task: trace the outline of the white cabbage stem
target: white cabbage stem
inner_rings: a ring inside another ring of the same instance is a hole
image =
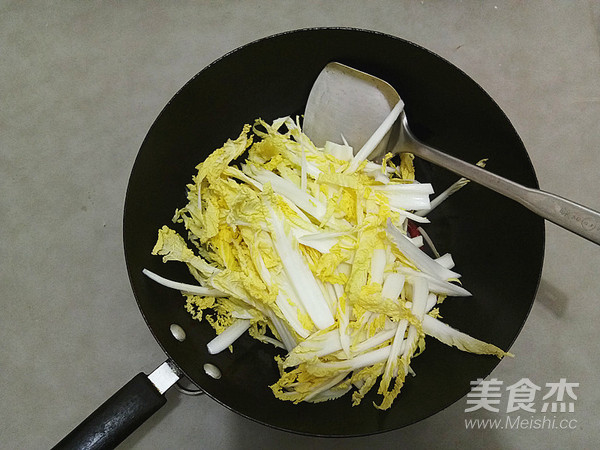
[[[220,297],[226,297],[230,295],[217,289],[183,283],[171,280],[158,275],[147,269],[143,269],[142,273],[159,284],[169,288],[189,293],[203,296]]]
[[[220,334],[206,344],[210,354],[215,354],[219,353],[227,348],[235,342],[243,333],[247,331],[251,324],[251,320],[238,319]]]

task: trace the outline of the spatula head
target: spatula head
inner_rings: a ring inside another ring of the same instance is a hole
[[[328,141],[343,144],[342,135],[353,148],[356,153],[363,145],[383,121],[400,99],[399,95],[393,87],[386,82],[376,77],[336,62],[332,62],[326,65],[317,78],[310,92],[304,116],[304,131],[317,146],[321,147]],[[373,158],[386,152],[389,136],[385,136],[371,156]]]

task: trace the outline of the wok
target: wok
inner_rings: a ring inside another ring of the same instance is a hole
[[[426,351],[411,363],[417,377],[409,377],[393,407],[385,412],[374,408],[376,388],[356,407],[352,407],[349,396],[319,404],[293,404],[275,399],[268,386],[279,378],[273,357],[278,351],[245,335],[236,342],[234,351],[210,356],[205,345],[215,335],[209,324],[196,322],[184,309],[184,298],[177,292],[161,286],[141,274],[144,268],[179,281],[194,282],[183,263],[164,263],[151,253],[160,226],[170,223],[175,209],[186,204],[185,185],[191,181],[197,164],[229,138],[237,137],[243,125],[259,117],[269,121],[281,116],[302,114],[311,88],[320,71],[329,61],[338,61],[384,79],[394,87],[405,101],[414,132],[429,144],[471,163],[489,157],[487,169],[526,186],[538,188],[535,172],[521,140],[503,112],[488,94],[462,71],[430,51],[399,38],[372,31],[343,28],[318,28],[297,30],[265,38],[232,51],[197,74],[167,104],[149,130],[132,169],[124,210],[124,251],[132,289],[144,319],[178,375],[184,375],[216,401],[247,418],[281,430],[317,436],[361,436],[398,429],[437,413],[470,392],[470,381],[486,377],[500,361],[496,357],[467,354],[428,338]],[[544,221],[520,205],[472,183],[430,213],[431,225],[426,229],[441,252],[452,252],[465,287],[473,293],[473,298],[449,298],[440,308],[447,324],[508,350],[520,331],[532,306],[540,277],[544,250]],[[61,442],[58,447],[115,445],[165,401],[143,375],[139,375]],[[415,163],[419,181],[431,182],[438,193],[458,179],[455,174],[417,159]],[[204,371],[205,362],[219,367],[223,377],[215,380]],[[173,323],[185,330],[185,340],[176,339],[170,329]]]

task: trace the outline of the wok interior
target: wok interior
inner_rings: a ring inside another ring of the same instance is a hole
[[[378,411],[371,403],[378,399],[375,386],[359,407],[351,407],[350,395],[326,403],[295,405],[275,399],[268,386],[278,380],[273,348],[245,336],[234,344],[234,353],[208,354],[205,344],[215,335],[209,324],[195,322],[183,308],[185,302],[180,293],[160,286],[140,274],[144,267],[176,280],[194,282],[182,263],[165,263],[150,254],[160,227],[170,223],[175,209],[186,204],[185,185],[190,183],[196,165],[228,139],[237,137],[243,125],[259,117],[269,121],[281,116],[302,114],[311,86],[322,68],[330,61],[338,61],[377,76],[393,84],[403,99],[415,133],[426,142],[473,163],[489,157],[488,169],[527,186],[538,187],[535,174],[521,140],[501,110],[479,86],[457,68],[428,51],[406,41],[378,33],[346,29],[314,29],[292,32],[257,41],[230,53],[203,70],[176,94],[153,124],[141,148],[131,174],[124,214],[124,239],[126,259],[133,290],[142,313],[158,342],[189,378],[219,402],[249,418],[280,429],[307,434],[335,436],[362,435],[396,429],[432,415],[464,396],[470,389],[470,381],[487,376],[500,361],[495,357],[466,354],[427,338],[427,350],[410,365],[418,376],[407,378],[405,386],[390,411]],[[452,252],[465,287],[474,294],[472,298],[448,298],[440,309],[445,321],[454,327],[508,350],[526,319],[534,298],[542,268],[544,237],[543,220],[513,202],[471,183],[429,215],[432,223],[426,228],[441,253]],[[432,182],[437,194],[459,177],[422,161],[416,161],[418,181]],[[188,337],[183,343],[174,339],[168,328],[173,322],[182,326]],[[223,373],[218,381],[204,374],[203,363],[214,363]]]

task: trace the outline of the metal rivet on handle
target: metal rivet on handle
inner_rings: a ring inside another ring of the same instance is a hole
[[[182,327],[176,324],[171,324],[170,326],[170,330],[174,338],[181,342],[183,342],[186,338],[186,334]]]
[[[208,363],[207,363],[203,366],[205,373],[215,379],[220,379],[221,377],[221,372],[219,368],[212,364]]]

